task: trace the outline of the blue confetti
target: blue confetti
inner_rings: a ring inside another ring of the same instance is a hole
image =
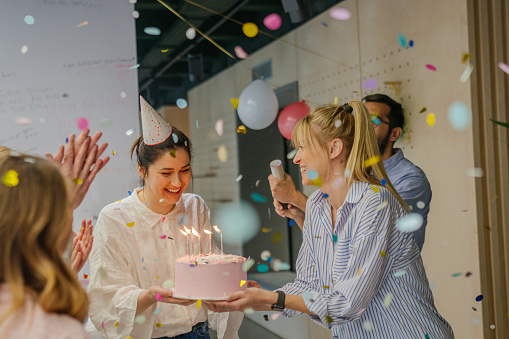
[[[381,181],[381,185],[384,186],[387,184],[387,180],[386,179],[382,179]]]
[[[468,105],[461,101],[455,101],[449,106],[448,113],[448,120],[452,127],[456,130],[464,130],[468,128],[471,124],[472,120],[472,115]]]
[[[314,297],[313,296],[310,292],[307,292],[302,295],[302,296],[304,300],[304,302],[309,301],[309,302],[313,302],[314,301]]]
[[[306,172],[306,176],[311,180],[316,180],[319,176],[317,172],[315,171],[309,170]]]
[[[141,261],[143,264],[144,260],[144,259],[143,256]]]
[[[408,47],[413,47],[414,45],[414,44],[413,40],[410,40],[408,44],[410,46]]]
[[[328,194],[324,193],[323,194],[323,198],[327,199],[329,196]]]
[[[35,20],[33,16],[29,15],[26,15],[24,19],[25,23],[29,25],[33,25],[35,22]]]
[[[257,266],[257,271],[261,273],[264,273],[269,271],[269,267],[268,266],[264,264],[261,264]]]
[[[478,302],[479,302],[483,300],[484,296],[483,295],[479,295],[474,299]]]
[[[187,101],[185,99],[181,98],[179,98],[178,100],[177,98],[176,105],[181,109],[183,109],[187,107],[188,105]]]
[[[326,22],[322,22],[322,24],[324,27],[328,27],[328,24]]]
[[[178,136],[174,133],[172,133],[172,137],[175,144],[176,143],[178,142]]]
[[[257,192],[253,192],[252,194],[251,192],[251,199],[256,202],[262,203],[266,203],[268,201],[266,197]]]
[[[162,308],[160,308],[156,309],[153,313],[154,315],[157,314],[162,311]]]
[[[456,277],[461,276],[464,274],[460,272],[459,272],[457,273],[452,274],[452,277]]]
[[[294,225],[295,224],[295,220],[291,219],[289,222],[289,225],[290,227]]]
[[[133,193],[130,191],[128,191],[129,196]]]
[[[402,48],[406,49],[408,48],[407,44],[406,39],[403,33],[399,33],[398,35],[398,39],[400,44]]]
[[[333,235],[333,240],[335,244],[337,241],[337,235]]]
[[[265,260],[270,263],[271,261],[271,257],[269,257]]]
[[[198,119],[197,121],[196,119],[196,126],[198,130],[199,128]]]
[[[393,275],[395,277],[399,277],[404,275],[407,273],[403,270],[398,270],[400,271],[396,271]]]
[[[428,333],[425,334],[425,339],[430,339],[430,337]]]
[[[67,144],[68,143],[68,139],[67,137],[65,143]]]
[[[288,263],[282,262],[279,267],[280,272],[281,271],[286,270],[290,270],[291,267],[290,266]]]

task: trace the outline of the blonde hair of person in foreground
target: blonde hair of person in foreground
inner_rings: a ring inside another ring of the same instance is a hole
[[[8,318],[23,310],[27,298],[42,308],[44,312],[70,316],[82,323],[85,319],[88,307],[88,299],[75,274],[63,259],[62,255],[72,235],[72,209],[69,202],[67,184],[57,165],[47,160],[32,156],[5,154],[10,149],[2,147],[0,151],[0,199],[0,238],[0,288],[7,289],[11,301],[9,306],[4,305],[3,310],[0,314],[0,327],[15,325],[19,329],[21,324],[9,324]],[[23,326],[31,326],[28,318]]]

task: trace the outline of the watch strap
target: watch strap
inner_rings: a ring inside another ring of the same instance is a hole
[[[279,290],[275,292],[279,293],[278,294],[278,298],[276,302],[276,303],[271,306],[271,309],[277,311],[283,311],[285,307],[285,294],[283,291]]]

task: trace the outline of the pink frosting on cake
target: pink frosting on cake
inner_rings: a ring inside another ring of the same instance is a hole
[[[234,292],[244,290],[247,284],[240,286],[242,280],[247,280],[247,273],[242,270],[243,263],[246,259],[240,256],[223,254],[214,254],[200,257],[194,256],[190,257],[186,256],[176,260],[175,275],[175,293],[181,296],[185,296],[204,299],[218,298],[222,298]]]

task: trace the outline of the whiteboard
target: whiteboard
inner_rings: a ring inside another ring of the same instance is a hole
[[[136,180],[137,174],[133,171],[128,152],[131,145],[139,134],[137,72],[136,65],[135,20],[133,16],[133,4],[126,0],[3,0],[0,16],[0,144],[13,148],[19,151],[44,156],[45,151],[55,154],[60,144],[64,144],[69,133],[79,133],[77,122],[79,118],[86,118],[92,133],[100,129],[103,133],[102,141],[110,144],[106,151],[111,158],[113,150],[116,154],[98,175],[91,187],[88,195],[74,215],[74,230],[79,229],[83,218],[95,219],[103,207],[126,196]],[[26,15],[32,16],[35,22],[30,25],[25,22]],[[125,133],[132,129],[131,136]]]

